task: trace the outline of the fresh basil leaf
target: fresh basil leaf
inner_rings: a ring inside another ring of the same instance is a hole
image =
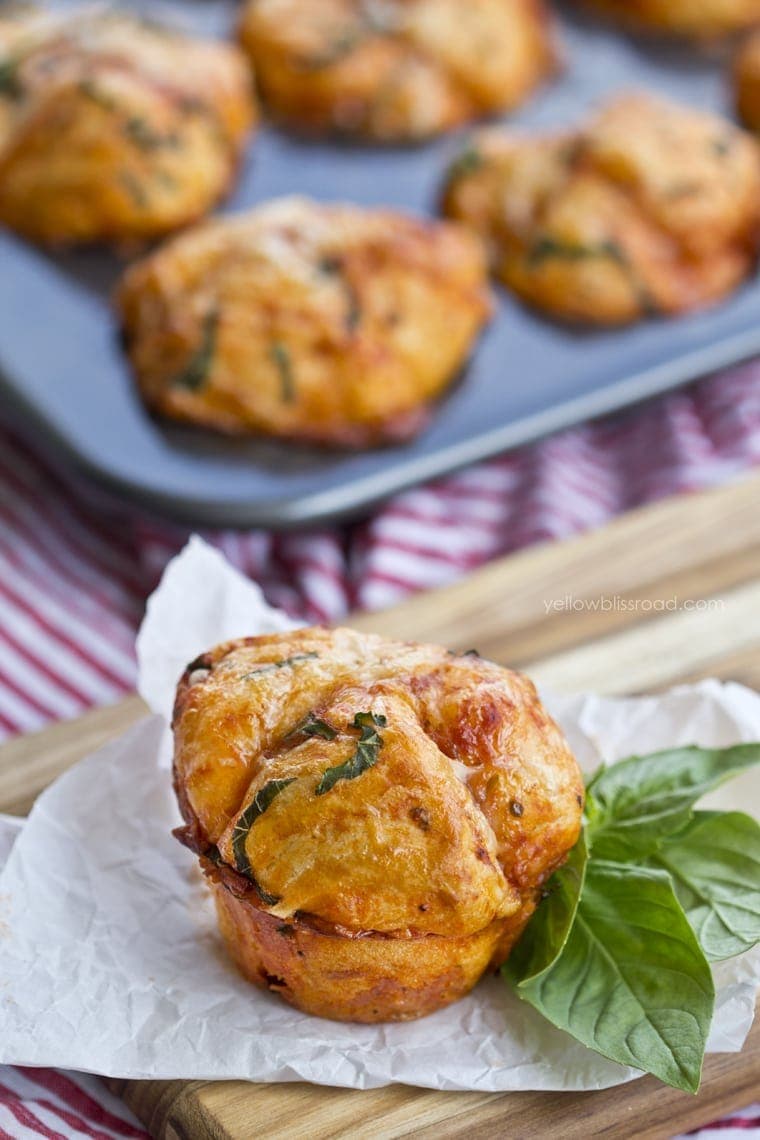
[[[545,894],[503,968],[503,973],[515,985],[534,982],[554,964],[565,946],[574,921],[585,878],[588,855],[583,831],[564,865],[552,875],[547,884]]]
[[[348,333],[353,333],[361,323],[362,313],[361,299],[353,282],[346,276],[344,261],[338,256],[326,256],[321,258],[318,264],[319,271],[324,275],[334,277],[339,280],[345,298],[346,306],[345,326]]]
[[[592,860],[588,864],[581,900],[564,949],[549,968],[517,985],[516,992],[552,1022],[595,1051],[615,1061],[647,1071],[673,1087],[695,1092],[699,1085],[703,1055],[714,1006],[714,989],[710,968],[675,895],[666,872]]]
[[[730,152],[733,147],[734,140],[727,134],[725,136],[716,138],[711,141],[710,148],[713,155],[719,158],[723,158]]]
[[[316,659],[319,655],[316,651],[306,652],[308,653],[297,654],[281,660],[265,664],[257,668],[242,675],[242,680],[248,680],[257,678],[261,676],[273,673],[285,668],[290,667],[308,660]]]
[[[281,901],[280,896],[274,895],[265,891],[252,873],[247,875],[247,876],[254,886],[262,901],[269,906],[275,906]]]
[[[361,735],[353,755],[345,762],[326,770],[323,774],[316,788],[316,795],[320,796],[331,790],[338,781],[354,779],[376,764],[383,744],[383,739],[377,731],[377,727],[385,727],[387,722],[385,716],[368,712],[355,714],[352,726],[361,730]]]
[[[528,265],[533,268],[541,267],[548,261],[580,262],[592,259],[605,259],[619,266],[626,274],[644,312],[649,315],[657,315],[659,308],[657,301],[646,284],[636,272],[623,246],[618,242],[610,239],[587,243],[562,240],[547,234],[538,239],[529,250],[527,256]]]
[[[118,173],[118,180],[122,187],[131,199],[134,205],[139,209],[146,209],[149,204],[149,196],[143,183],[129,170],[123,170]],[[174,382],[191,388],[189,377],[193,376],[189,370],[185,370]]]
[[[181,145],[181,138],[175,133],[161,135],[153,131],[149,123],[142,117],[135,115],[128,118],[123,126],[124,135],[141,150],[148,152],[163,148],[172,149],[179,149]]]
[[[274,342],[270,347],[269,356],[278,373],[280,384],[280,393],[282,401],[286,403],[293,403],[297,397],[294,371],[291,356],[287,347],[280,342]]]
[[[760,938],[760,825],[748,815],[738,812],[697,812],[684,830],[664,841],[649,861],[651,865],[660,867],[670,873],[676,894],[707,958],[714,961],[731,957],[750,949]]]
[[[471,144],[458,156],[454,160],[449,167],[448,174],[449,180],[453,181],[469,175],[481,169],[484,164],[484,159],[481,153]]]
[[[258,791],[251,802],[238,818],[232,833],[232,845],[236,869],[241,873],[253,879],[253,870],[250,864],[246,850],[246,841],[249,833],[256,820],[269,808],[276,797],[288,786],[294,781],[295,777],[271,780]]]
[[[325,49],[311,55],[302,57],[298,62],[300,67],[305,70],[320,70],[334,66],[351,54],[366,35],[369,29],[362,20],[356,27],[350,27],[341,32]]]
[[[191,391],[198,391],[206,382],[215,355],[219,320],[219,314],[217,310],[213,309],[206,314],[203,324],[201,339],[198,347],[184,368],[173,380],[173,385],[185,388]]]
[[[102,90],[90,78],[85,78],[78,84],[78,91],[87,98],[103,109],[109,111],[113,111],[118,110],[118,106],[111,96]]]
[[[336,738],[338,731],[325,721],[315,716],[313,712],[309,712],[291,731],[287,733],[285,739],[291,739],[301,735],[308,737],[319,737],[326,740],[332,740]]]
[[[627,265],[627,257],[621,246],[616,241],[606,240],[585,244],[577,242],[560,240],[550,235],[545,235],[538,240],[529,251],[528,259],[531,266],[538,266],[548,260],[580,261],[590,259],[602,258],[611,260],[620,265]]]
[[[760,743],[750,743],[722,749],[683,747],[643,756],[634,756],[601,770],[589,783],[586,809],[588,820],[588,840],[595,857],[615,861],[637,860],[652,853],[660,839],[679,831],[690,820],[692,806],[704,795],[732,776],[760,762]]]
[[[0,97],[4,96],[14,100],[21,98],[23,94],[23,87],[19,75],[20,66],[23,61],[23,57],[9,57],[0,61]]]

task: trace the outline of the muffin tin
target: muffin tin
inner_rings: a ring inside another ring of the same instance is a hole
[[[653,320],[625,330],[583,331],[561,327],[528,310],[496,285],[496,313],[464,374],[436,407],[430,426],[413,442],[360,453],[344,453],[253,439],[231,439],[153,419],[140,402],[121,351],[109,297],[122,266],[116,257],[100,250],[52,257],[4,232],[0,236],[0,374],[3,403],[26,430],[116,495],[190,524],[293,527],[354,515],[394,492],[588,418],[628,405],[760,352],[760,285],[755,277],[722,306],[687,318]],[[323,200],[351,200],[364,205],[388,205],[424,213],[434,212],[443,170],[462,144],[464,131],[416,148],[369,148],[301,140],[265,125],[251,147],[239,183],[223,211],[238,210],[279,194],[301,193]],[[561,25],[565,71],[508,121],[528,128],[566,125],[614,89],[639,87],[728,114],[731,109],[724,62],[714,54],[627,38],[590,19],[563,13]],[[194,4],[160,5],[161,16],[198,31],[226,31],[234,23],[236,4],[197,0]]]

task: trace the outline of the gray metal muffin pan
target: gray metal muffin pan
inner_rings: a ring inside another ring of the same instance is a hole
[[[190,524],[289,527],[356,515],[391,493],[583,420],[628,405],[760,352],[760,283],[754,278],[718,309],[676,320],[654,320],[620,331],[574,331],[543,319],[497,288],[497,311],[462,378],[437,405],[430,427],[411,443],[359,453],[343,453],[259,440],[233,440],[156,420],[141,405],[122,354],[108,298],[121,266],[113,256],[98,251],[52,257],[3,232],[0,237],[0,398],[21,424],[79,470],[121,497]],[[349,199],[365,205],[386,204],[425,213],[434,212],[443,170],[463,143],[463,133],[414,149],[373,149],[306,142],[265,127],[252,145],[237,188],[224,211],[235,211],[271,197],[295,192],[324,200]],[[565,72],[510,121],[538,129],[571,122],[602,97],[619,88],[641,87],[729,113],[731,102],[721,61],[682,49],[631,40],[589,20],[565,17],[561,26]],[[235,5],[197,1],[166,9],[183,24],[218,31],[232,23]]]

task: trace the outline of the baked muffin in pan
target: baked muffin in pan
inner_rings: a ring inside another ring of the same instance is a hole
[[[0,9],[0,221],[33,240],[54,246],[103,241],[127,244],[160,236],[205,215],[231,187],[247,136],[256,118],[250,71],[242,52],[234,45],[198,39],[112,9],[91,9],[52,15],[24,9]]]
[[[737,110],[747,127],[755,131],[760,131],[760,28],[758,31],[748,37],[737,53],[734,70]]]
[[[276,993],[306,1012],[329,1018],[367,1022],[415,1018],[446,1005],[469,991],[486,969],[502,963],[533,911],[548,876],[564,861],[580,832],[584,782],[559,728],[545,712],[530,680],[490,662],[429,645],[397,642],[345,629],[314,628],[228,642],[190,663],[179,684],[174,717],[175,785],[185,824],[177,836],[198,854],[215,898],[221,931],[231,957],[251,981]]]
[[[495,274],[524,300],[563,320],[600,325],[624,324],[652,314],[675,315],[717,303],[739,285],[756,265],[760,219],[760,150],[755,139],[718,116],[636,92],[615,98],[574,131],[544,137],[493,130],[476,135],[448,172],[443,209],[451,217],[469,225],[486,240]]]
[[[449,223],[418,219],[391,210],[320,204],[301,198],[277,199],[244,214],[213,220],[176,238],[127,270],[117,297],[129,355],[142,395],[149,406],[159,413],[231,433],[255,433],[314,443],[358,447],[408,438],[428,421],[431,402],[449,385],[465,361],[490,309],[485,258],[479,243],[465,228]]]
[[[582,0],[582,2],[631,28],[663,34],[706,40],[739,32],[760,23],[760,0]]]
[[[239,38],[253,61],[262,96],[275,117],[304,132],[350,134],[378,142],[411,142],[445,131],[474,118],[511,108],[521,102],[557,66],[550,25],[542,0],[365,0],[250,0],[244,5]]]

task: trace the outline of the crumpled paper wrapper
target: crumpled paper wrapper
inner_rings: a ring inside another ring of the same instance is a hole
[[[196,538],[169,567],[151,603],[138,641],[141,691],[155,714],[69,771],[40,797],[27,823],[13,841],[14,822],[0,820],[0,854],[12,844],[0,882],[0,1062],[65,1067],[130,1078],[300,1080],[362,1089],[397,1082],[447,1090],[594,1090],[639,1075],[585,1049],[517,999],[499,977],[486,978],[466,1000],[415,1023],[373,1026],[339,1024],[303,1015],[244,981],[226,959],[207,890],[193,857],[169,834],[179,819],[165,765],[158,760],[177,677],[187,661],[222,638],[283,628],[292,623],[266,605],[260,592]],[[760,697],[741,687],[710,682],[640,701],[579,697],[549,700],[587,771],[631,753],[692,742],[718,746],[760,738]],[[709,1049],[738,1052],[751,1025],[760,973],[759,955],[747,954],[717,967],[718,1001]],[[745,776],[720,793],[721,806],[743,808],[758,801],[758,779]]]

